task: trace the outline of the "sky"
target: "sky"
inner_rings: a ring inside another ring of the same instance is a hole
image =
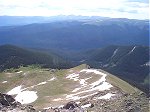
[[[0,14],[1,16],[5,15],[12,16],[47,16],[66,15],[73,15],[92,16],[100,16],[116,18],[120,18],[139,19],[149,19],[149,0],[0,0]]]

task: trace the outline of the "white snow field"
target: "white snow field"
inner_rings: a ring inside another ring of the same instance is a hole
[[[38,97],[36,93],[38,92],[32,91],[23,91],[21,92],[15,97],[16,101],[20,102],[22,104],[28,104],[33,102],[36,101],[36,100]]]
[[[106,74],[99,71],[95,69],[84,69],[82,70],[78,73],[69,74],[66,78],[71,80],[78,81],[80,85],[80,87],[76,88],[73,90],[72,89],[72,94],[67,95],[66,98],[68,100],[80,100],[80,99],[88,97],[93,95],[100,91],[103,91],[108,90],[112,87],[114,87],[111,84],[106,81],[106,76],[107,76]],[[97,75],[100,75],[101,77],[101,78],[94,82],[88,83],[87,81],[93,77],[88,77],[89,72],[90,73],[93,73]],[[109,93],[108,95],[107,93],[107,95],[100,98],[101,99],[110,99],[114,94],[113,95]],[[87,74],[85,79],[81,78],[83,79],[80,78],[81,73],[85,73],[84,72]]]
[[[20,86],[22,85],[18,86],[9,91],[7,94],[12,95],[16,95],[15,100],[21,103],[22,104],[28,104],[34,102],[38,97],[36,93],[37,92],[31,91],[24,91],[22,88],[21,90],[22,86]]]

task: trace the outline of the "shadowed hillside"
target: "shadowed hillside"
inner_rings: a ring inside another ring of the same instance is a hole
[[[66,61],[62,58],[56,55],[51,53],[52,54],[48,54],[44,53],[31,50],[23,49],[25,48],[20,48],[15,46],[9,45],[2,45],[4,46],[0,46],[0,71],[10,68],[16,68],[22,65],[25,66],[25,65],[38,64],[44,67],[57,68],[65,68],[70,67],[70,66],[69,62]]]

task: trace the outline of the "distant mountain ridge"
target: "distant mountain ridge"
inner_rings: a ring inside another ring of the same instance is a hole
[[[85,21],[91,19],[104,19],[107,17],[93,16],[82,16],[68,15],[69,16],[63,15],[59,15],[57,16],[47,16],[49,17],[43,16],[0,16],[0,26],[10,26],[23,25],[37,23],[46,23],[51,22],[62,21],[71,20],[69,21],[76,20],[81,20]]]
[[[107,18],[103,19],[92,19],[88,19],[84,21],[79,19],[80,20],[76,20],[68,21],[70,20],[45,23],[39,23],[20,26],[10,26],[0,27],[0,44],[11,44],[28,47],[43,48],[54,48],[64,50],[82,50],[96,48],[112,45],[112,44],[117,45],[144,45],[149,46],[149,24],[147,20],[138,20],[120,19],[116,19]]]

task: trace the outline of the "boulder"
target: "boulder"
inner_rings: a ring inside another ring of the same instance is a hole
[[[71,101],[67,103],[63,108],[66,109],[72,110],[79,107],[77,103],[73,101]]]
[[[4,106],[10,106],[15,105],[16,102],[14,98],[10,95],[0,93],[0,104]]]

